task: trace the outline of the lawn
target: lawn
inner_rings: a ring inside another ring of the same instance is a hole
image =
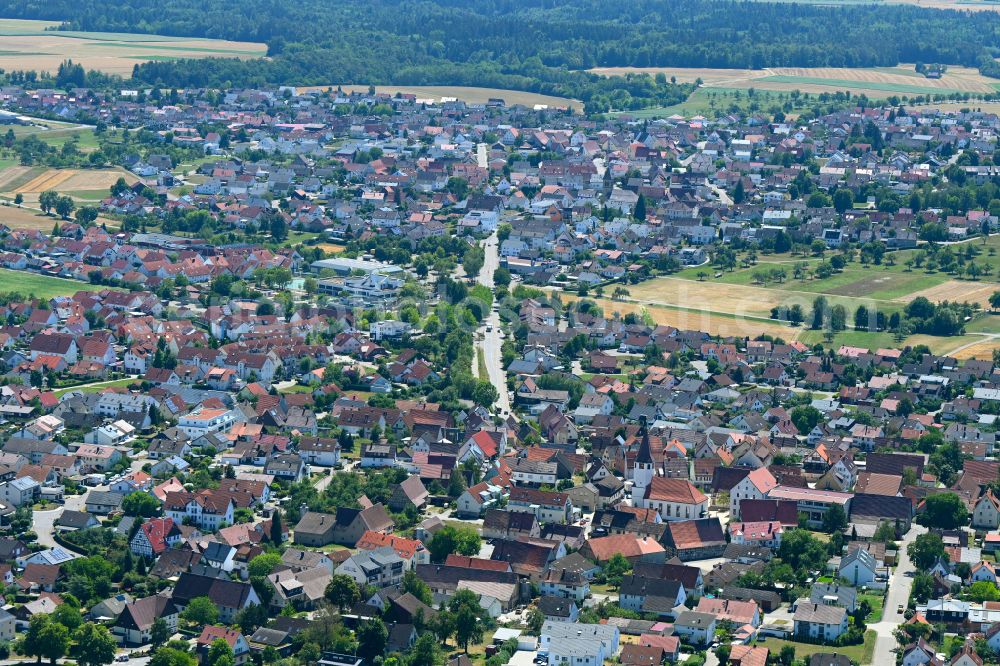
[[[759,83],[786,83],[800,86],[813,85],[828,86],[836,90],[848,90],[855,91],[859,90],[906,94],[942,94],[958,91],[942,88],[894,83],[836,79],[819,77],[783,75],[775,75],[760,78]]]
[[[771,654],[777,654],[786,645],[792,645],[796,650],[796,659],[805,659],[816,653],[834,653],[846,655],[851,661],[864,665],[871,664],[876,640],[876,631],[868,630],[865,634],[864,643],[860,645],[842,646],[818,645],[784,640],[770,637],[756,644],[769,648]]]
[[[637,118],[658,118],[679,115],[689,117],[697,115],[713,117],[735,110],[747,111],[752,106],[754,110],[765,109],[775,104],[782,104],[788,100],[794,104],[792,114],[809,106],[813,96],[802,93],[797,100],[792,100],[788,91],[765,91],[756,89],[751,97],[746,88],[712,87],[698,87],[685,101],[676,105],[618,112],[613,115],[626,115]]]
[[[98,291],[109,288],[101,285],[95,285],[81,281],[41,275],[24,271],[18,271],[6,269],[0,269],[0,293],[9,292],[17,292],[26,296],[31,295],[40,298],[49,299],[58,296],[70,296],[81,290]]]
[[[862,594],[857,597],[859,605],[862,601],[867,601],[872,610],[868,617],[864,620],[868,624],[873,624],[881,621],[884,608],[884,596],[873,594]]]
[[[85,393],[99,393],[108,388],[120,388],[127,387],[134,383],[138,383],[142,380],[134,378],[126,378],[124,379],[98,382],[76,386],[70,386],[61,388],[54,390],[54,394],[58,397],[72,391],[79,391]]]
[[[279,393],[298,393],[311,394],[315,389],[315,387],[306,386],[297,384],[290,386],[286,387],[279,390]]]
[[[477,371],[477,377],[487,379],[489,375],[483,347],[477,347],[477,360],[478,364]]]
[[[320,240],[323,238],[323,234],[315,232],[294,231],[290,231],[286,239],[282,244],[283,247],[293,248],[311,241]]]

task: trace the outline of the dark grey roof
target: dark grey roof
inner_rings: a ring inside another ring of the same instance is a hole
[[[90,490],[86,498],[86,504],[97,504],[113,506],[120,506],[124,496],[119,493],[107,491]]]
[[[542,596],[537,601],[537,605],[540,611],[547,617],[556,617],[567,618],[571,617],[574,605],[572,601],[568,599],[552,596]]]
[[[94,518],[91,514],[84,511],[64,510],[55,523],[60,526],[81,529],[86,528],[90,522]]]
[[[651,596],[668,597],[676,599],[682,587],[680,581],[649,578],[632,574],[623,577],[619,591],[620,595],[635,596]]]
[[[851,502],[851,515],[852,519],[859,517],[880,518],[891,520],[898,519],[908,521],[913,517],[913,506],[910,498],[868,494],[864,493],[856,493]]]

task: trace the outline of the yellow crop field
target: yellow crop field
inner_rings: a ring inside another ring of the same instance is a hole
[[[902,64],[894,67],[858,68],[821,68],[775,67],[757,70],[662,67],[637,68],[633,67],[597,68],[589,71],[609,76],[618,76],[631,73],[663,74],[680,82],[692,82],[701,78],[703,88],[736,89],[754,89],[781,92],[796,90],[805,93],[818,93],[844,91],[876,97],[886,97],[893,94],[908,95],[955,92],[972,93],[995,93],[995,80],[983,76],[974,68],[950,66],[941,78],[929,79],[916,72],[913,64]]]
[[[923,296],[934,302],[948,301],[969,302],[976,302],[985,308],[989,307],[988,299],[996,290],[996,284],[971,283],[967,281],[949,280],[939,285],[918,291],[896,300],[903,302],[908,302],[919,296]]]
[[[136,64],[154,60],[169,60],[185,58],[222,57],[250,58],[266,56],[266,44],[207,39],[195,39],[121,33],[97,33],[45,30],[55,24],[51,22],[4,19],[0,21],[0,67],[8,71],[27,69],[54,73],[64,60],[71,59],[87,68],[128,77]]]
[[[486,88],[453,86],[375,86],[376,93],[385,93],[390,95],[403,94],[412,94],[418,98],[439,102],[443,99],[458,99],[471,104],[483,104],[492,98],[502,99],[509,105],[518,104],[531,107],[538,106],[546,106],[552,108],[571,108],[582,111],[583,105],[577,100],[522,91]],[[339,87],[346,92],[368,92],[369,85],[342,85],[334,84],[329,86],[313,86],[297,88],[298,92],[335,90]]]

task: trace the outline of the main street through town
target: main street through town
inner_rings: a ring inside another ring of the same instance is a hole
[[[511,407],[501,352],[502,340],[501,320],[497,311],[491,310],[477,334],[477,350],[482,350],[490,382],[496,387],[499,395],[497,407],[502,415],[510,414]],[[494,272],[499,266],[498,239],[495,233],[483,241],[485,260],[477,279],[477,283],[494,290]],[[474,364],[478,367],[478,352]]]

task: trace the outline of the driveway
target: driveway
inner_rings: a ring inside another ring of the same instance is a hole
[[[62,513],[64,509],[62,506],[56,508],[43,511],[34,511],[32,529],[37,533],[37,540],[39,544],[48,548],[53,548],[58,546],[53,537],[54,529],[54,523]]]

